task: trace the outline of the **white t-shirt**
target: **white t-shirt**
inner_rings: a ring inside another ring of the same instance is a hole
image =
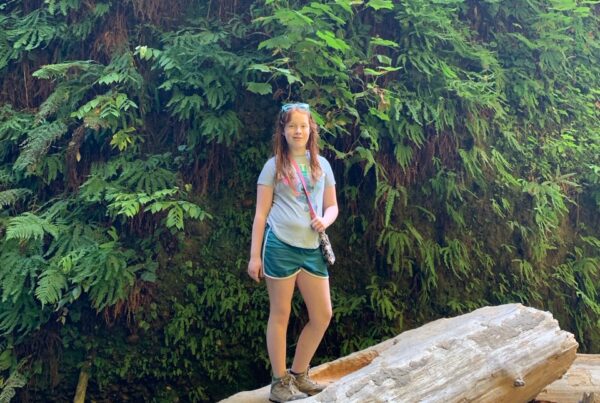
[[[287,181],[276,181],[276,165],[275,158],[271,157],[265,164],[259,176],[257,184],[273,187],[273,203],[267,219],[267,223],[276,236],[282,241],[290,245],[302,248],[313,249],[319,247],[318,233],[310,226],[311,220],[307,200],[300,179],[295,181],[296,192],[294,193]],[[308,156],[304,156],[294,157],[304,177],[311,199],[312,206],[319,217],[323,216],[323,197],[325,187],[334,186],[336,182],[329,162],[322,156],[318,156],[322,174],[317,182],[313,184]]]

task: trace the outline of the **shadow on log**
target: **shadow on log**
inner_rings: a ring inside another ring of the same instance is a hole
[[[322,393],[300,401],[308,402],[527,402],[536,397],[544,387],[562,376],[574,361],[578,345],[572,334],[561,330],[550,313],[516,304],[509,304],[493,307],[485,307],[464,315],[448,319],[441,319],[409,331],[369,348],[312,369],[311,374],[313,379],[330,384]],[[239,393],[221,401],[225,403],[268,402],[269,386],[257,390]]]

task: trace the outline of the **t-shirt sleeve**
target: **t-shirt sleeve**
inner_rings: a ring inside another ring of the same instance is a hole
[[[276,170],[275,159],[271,157],[265,164],[258,178],[257,183],[259,185],[264,185],[274,187],[275,185]]]
[[[320,163],[323,170],[325,174],[325,187],[334,186],[336,183],[332,169],[328,161],[323,157],[321,157]]]

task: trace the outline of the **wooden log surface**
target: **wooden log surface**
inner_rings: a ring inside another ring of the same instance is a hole
[[[536,402],[569,403],[576,403],[581,402],[592,403],[600,403],[600,354],[577,354],[576,359],[563,377],[544,388],[536,398]]]
[[[524,402],[532,400],[546,386],[563,375],[575,359],[577,344],[572,334],[561,330],[551,314],[518,304],[509,304],[493,307],[485,307],[464,315],[448,319],[441,319],[409,331],[367,349],[312,369],[311,376],[316,380],[330,384],[322,393],[300,401],[305,402]],[[257,390],[239,393],[222,401],[228,403],[268,402],[269,386]]]

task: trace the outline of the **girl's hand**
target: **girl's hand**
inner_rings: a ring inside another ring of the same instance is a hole
[[[262,262],[261,258],[256,257],[258,258],[251,258],[249,262],[247,271],[249,276],[256,282],[260,282],[260,278],[263,277],[262,270]]]
[[[325,230],[328,226],[323,218],[324,217],[315,217],[315,218],[311,220],[311,225],[314,230],[320,233],[321,232],[325,231]]]

